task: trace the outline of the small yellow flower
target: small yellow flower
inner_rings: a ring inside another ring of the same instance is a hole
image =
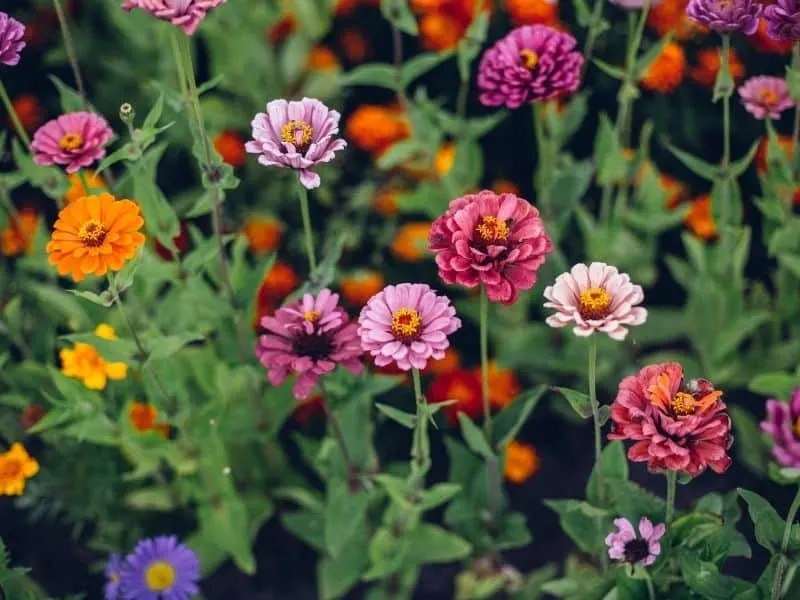
[[[61,370],[64,375],[75,378],[80,379],[88,389],[97,390],[104,390],[107,384],[108,379],[115,380],[123,380],[127,375],[128,366],[121,362],[108,362],[103,359],[95,348],[88,344],[79,342],[71,349],[64,348],[60,352],[60,357],[62,364]],[[113,335],[113,330],[107,324],[104,328],[101,324],[98,330],[107,335],[109,331]],[[100,337],[105,337],[96,331],[95,333]]]
[[[95,334],[96,336],[106,340],[113,340],[117,339],[115,331],[110,325],[104,323],[100,323],[95,330]]]
[[[538,470],[540,466],[540,458],[534,447],[531,445],[515,441],[512,441],[508,444],[504,466],[504,476],[511,482],[519,484],[524,482],[534,475]]]
[[[14,443],[8,451],[0,455],[0,495],[13,496],[21,495],[24,491],[26,479],[33,477],[39,470],[39,465],[37,461],[29,456],[25,448],[20,443]]]

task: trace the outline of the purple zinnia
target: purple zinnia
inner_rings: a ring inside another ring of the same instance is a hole
[[[65,165],[67,173],[73,173],[105,157],[105,146],[113,136],[113,132],[106,120],[100,116],[90,112],[80,111],[63,115],[47,122],[35,132],[32,143],[35,163],[42,165]]]
[[[104,573],[107,579],[104,589],[105,600],[117,600],[120,596],[120,583],[122,563],[119,553],[114,553],[109,556]]]
[[[340,114],[316,99],[304,98],[300,101],[274,100],[267,104],[265,113],[257,113],[251,123],[253,140],[246,143],[246,150],[250,153],[259,154],[258,161],[264,165],[298,170],[300,182],[309,190],[320,186],[320,176],[311,170],[315,166],[333,160],[336,152],[345,148],[347,144],[345,140],[335,137],[339,130]]]
[[[358,334],[361,338],[362,347],[372,355],[376,366],[383,367],[395,362],[400,370],[408,371],[413,368],[423,369],[431,358],[437,360],[443,358],[449,345],[448,336],[461,327],[461,321],[455,315],[455,310],[447,297],[437,295],[431,287],[425,284],[402,283],[388,286],[369,300],[360,313]]]
[[[4,12],[0,11],[0,63],[9,66],[16,66],[20,60],[20,53],[26,44],[23,40],[25,29],[23,24]]]
[[[201,577],[200,563],[195,553],[185,545],[180,543],[175,536],[161,536],[153,539],[145,539],[140,541],[134,550],[125,560],[120,576],[122,593],[125,600],[186,600],[199,593],[198,582]]]
[[[785,79],[772,76],[756,76],[747,80],[738,90],[740,96],[746,110],[759,119],[767,117],[771,119],[778,119],[783,111],[794,106],[794,101],[790,98],[788,87]]]
[[[574,37],[548,26],[538,24],[523,26],[515,29],[484,53],[480,62],[477,82],[480,94],[479,99],[482,104],[493,107],[504,105],[512,110],[525,104],[542,101],[577,90],[580,84],[580,75],[584,60],[580,52],[574,50],[577,43]]]
[[[694,21],[720,33],[742,32],[746,35],[752,35],[758,28],[759,17],[763,8],[761,4],[755,0],[690,0],[685,13]]]
[[[796,41],[800,40],[800,7],[797,0],[778,0],[774,3],[767,6],[764,11],[764,17],[767,22],[767,32],[769,36],[778,41]]]
[[[228,0],[127,0],[122,4],[122,9],[128,11],[138,8],[146,11],[156,18],[170,22],[174,25],[179,27],[188,35],[192,35],[209,11],[225,3]]]
[[[766,402],[767,419],[761,423],[761,429],[770,435],[774,443],[772,454],[779,464],[785,467],[800,468],[800,387],[792,393],[791,401],[787,403],[772,398]]]
[[[345,310],[338,306],[339,296],[324,288],[316,297],[306,293],[302,299],[277,310],[273,316],[263,317],[260,324],[267,332],[259,337],[256,353],[261,363],[267,368],[270,382],[274,385],[280,385],[293,372],[299,374],[292,390],[294,395],[299,400],[307,399],[321,375],[333,371],[337,364],[341,364],[354,375],[360,373],[364,366],[359,359],[362,352],[357,333],[357,325],[351,321]]]
[[[605,543],[608,547],[609,558],[632,564],[640,564],[644,566],[652,565],[661,551],[660,538],[664,535],[666,528],[665,524],[654,525],[647,517],[641,517],[638,527],[641,538],[636,533],[632,524],[627,518],[620,517],[614,520],[617,531],[610,533],[605,539]]]

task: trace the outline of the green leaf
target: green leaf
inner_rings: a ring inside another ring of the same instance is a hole
[[[627,481],[629,476],[628,465],[624,444],[618,440],[608,444],[602,451],[599,463],[592,471],[586,489],[586,498],[595,505],[601,506],[600,499],[601,495],[600,484],[600,474],[605,487],[613,487],[620,481]],[[606,501],[611,497],[604,489],[603,496]]]
[[[125,497],[124,501],[125,505],[135,510],[169,511],[176,508],[176,499],[167,487],[150,487],[139,489],[129,493]]]
[[[674,146],[668,142],[665,142],[664,145],[681,163],[697,175],[709,181],[714,181],[718,175],[718,167],[701,159],[694,156],[689,153]]]
[[[620,181],[627,175],[627,163],[617,134],[608,116],[604,113],[600,115],[597,135],[594,147],[594,158],[597,169],[597,180],[599,185],[605,185]]]
[[[392,169],[402,164],[410,162],[418,156],[428,151],[424,144],[418,140],[412,139],[408,139],[394,143],[384,152],[381,155],[376,162],[377,166],[381,169],[386,170]]]
[[[324,519],[324,534],[325,546],[330,556],[335,557],[349,544],[359,525],[365,517],[369,501],[369,495],[362,489],[351,490],[347,481],[337,479],[328,482]]]
[[[666,510],[666,504],[663,499],[649,492],[633,482],[617,480],[610,490],[613,501],[617,508],[619,513],[634,521],[638,521],[643,515],[655,523],[663,522]]]
[[[594,166],[591,161],[587,160],[573,164],[568,168],[559,171],[551,189],[551,196],[559,200],[552,205],[552,215],[556,222],[556,237],[560,239],[561,234],[567,225],[575,210],[582,202],[591,184],[594,173]]]
[[[47,76],[56,88],[58,92],[60,100],[60,105],[63,113],[69,113],[90,110],[86,102],[76,90],[68,86],[56,76],[52,75]]]
[[[205,336],[199,333],[187,332],[178,334],[158,337],[148,340],[146,344],[149,350],[148,363],[152,361],[162,360],[171,356],[192,342],[203,340]]]
[[[401,31],[410,35],[415,36],[419,33],[416,19],[410,8],[407,0],[381,0],[380,7],[382,15],[391,23]]]
[[[458,415],[462,434],[469,448],[474,452],[488,459],[495,458],[495,455],[480,428],[463,412],[459,412]]]
[[[165,102],[165,95],[163,90],[143,121],[142,129],[150,129],[156,127],[162,115]]]
[[[720,574],[717,566],[713,563],[700,560],[695,554],[685,553],[679,556],[681,571],[686,585],[707,600],[729,600],[733,597],[755,588],[753,584],[736,578]],[[753,598],[757,600],[757,593]]]
[[[475,139],[481,138],[492,130],[510,115],[510,111],[504,109],[492,112],[489,116],[474,118],[466,120],[465,135],[470,138]]]
[[[445,530],[438,526],[427,523],[421,523],[406,535],[409,545],[408,558],[416,565],[452,562],[469,556],[472,550],[471,544],[459,536]]]
[[[422,493],[420,504],[423,510],[429,510],[447,502],[462,490],[462,485],[455,483],[439,483]]]
[[[386,88],[391,90],[395,90],[397,86],[397,82],[395,70],[391,66],[381,63],[370,63],[361,65],[342,75],[341,82],[341,86],[373,86]]]
[[[472,22],[457,46],[457,60],[459,76],[462,82],[468,81],[472,63],[479,53],[482,46],[486,39],[489,25],[489,13],[483,10],[479,16]]]
[[[711,199],[712,217],[719,227],[726,225],[738,226],[741,222],[742,216],[742,205],[741,192],[739,187],[735,180],[727,179],[723,179],[715,182],[712,187],[711,194]]]
[[[675,32],[671,30],[665,36],[661,37],[657,43],[652,45],[649,49],[638,58],[635,65],[634,70],[636,81],[643,77],[652,63],[662,52],[665,46],[670,43]]]
[[[289,532],[319,552],[324,552],[325,547],[324,540],[324,518],[318,513],[306,510],[299,510],[292,512],[282,512],[279,517],[282,524]]]
[[[200,506],[197,513],[201,526],[201,530],[223,550],[231,555],[236,566],[245,573],[251,575],[256,572],[256,563],[251,548],[251,540],[253,536],[246,506],[238,496],[229,496],[219,499],[217,503]],[[192,545],[191,538],[188,545]],[[202,559],[203,553],[199,553]]]
[[[770,458],[769,446],[763,442],[763,434],[759,427],[758,421],[743,407],[736,405],[729,405],[728,410],[733,422],[736,442],[735,447],[739,461],[755,473],[763,476],[767,474],[767,468]]]
[[[595,507],[586,502],[570,499],[564,500],[545,500],[544,504],[558,514],[561,527],[564,531],[583,552],[596,553],[603,550],[603,539],[611,529],[611,515],[605,511]]]
[[[436,53],[422,53],[410,59],[401,68],[403,86],[407,87],[414,81],[429,71],[435,68],[450,58],[453,54],[452,50]]]
[[[88,291],[70,290],[66,290],[70,293],[106,308],[111,307],[114,301],[112,296],[108,291],[104,291],[100,294]]]
[[[160,143],[148,151],[137,164],[134,170],[133,181],[133,193],[142,210],[146,229],[151,236],[156,237],[161,244],[170,248],[174,248],[173,239],[180,234],[180,224],[176,213],[156,183],[157,166],[166,148],[166,143]]]
[[[379,403],[374,404],[378,410],[394,421],[409,429],[413,429],[415,422],[415,415],[410,413],[405,412],[390,406]]]
[[[626,78],[625,70],[623,68],[617,67],[599,59],[595,58],[591,60],[598,68],[606,74],[615,79],[622,81]]]
[[[758,330],[758,328],[772,320],[772,315],[766,311],[755,312],[742,316],[729,324],[720,334],[716,340],[714,356],[717,360],[722,361],[728,356],[733,353]]]
[[[135,343],[131,340],[118,338],[118,339],[109,340],[99,337],[93,333],[84,333],[61,336],[59,339],[75,343],[79,342],[93,346],[106,361],[115,362],[130,362],[136,354],[137,350]]]
[[[790,271],[795,277],[800,278],[800,256],[792,254],[780,254],[777,258],[780,265]]]
[[[780,545],[785,525],[784,520],[771,505],[768,501],[756,493],[739,487],[738,492],[747,505],[749,515],[754,525],[756,539],[758,543],[772,553],[776,552]]]
[[[324,600],[332,600],[343,597],[358,581],[369,566],[369,558],[368,551],[369,539],[366,524],[362,523],[355,535],[352,542],[346,545],[337,557],[323,556],[318,567],[318,577],[321,595]]]
[[[496,448],[501,448],[514,439],[533,411],[546,390],[546,386],[542,385],[522,393],[498,415],[493,418],[493,434]]]
[[[552,391],[559,393],[565,398],[576,413],[581,417],[585,419],[592,417],[592,411],[590,397],[585,393],[572,389],[561,387],[552,387]]]
[[[729,168],[732,177],[739,177],[747,170],[756,154],[757,151],[760,144],[760,140],[756,140],[753,144],[744,157],[743,157],[737,161],[732,162]]]
[[[800,385],[800,376],[782,372],[774,372],[772,373],[762,373],[750,381],[748,388],[752,392],[781,399],[789,399],[792,391]]]

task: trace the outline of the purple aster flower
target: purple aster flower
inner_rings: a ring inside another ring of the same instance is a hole
[[[759,17],[763,8],[761,4],[755,0],[690,0],[685,13],[694,21],[720,33],[742,32],[746,35],[752,35],[758,28]]]
[[[35,132],[32,143],[35,163],[43,165],[64,164],[67,173],[73,173],[105,157],[105,146],[113,136],[113,132],[106,120],[100,116],[93,113],[81,111],[63,115],[47,122]]]
[[[104,571],[107,581],[104,587],[104,594],[105,600],[117,600],[120,596],[120,583],[122,563],[119,553],[112,553],[109,557]]]
[[[185,545],[180,543],[175,536],[161,536],[153,539],[145,539],[140,541],[134,550],[125,560],[120,576],[122,593],[125,600],[186,600],[199,593],[198,582],[201,578],[200,563],[195,553]]]
[[[311,170],[315,166],[333,160],[336,152],[345,148],[347,144],[345,140],[335,137],[339,130],[340,114],[316,99],[304,98],[300,101],[274,100],[267,104],[265,113],[257,113],[251,123],[253,139],[246,144],[246,148],[249,153],[259,154],[258,161],[264,165],[298,170],[301,184],[308,189],[314,189],[320,185],[320,176]]]
[[[146,11],[156,18],[170,22],[174,25],[179,27],[188,35],[192,35],[209,11],[225,3],[228,0],[127,0],[122,4],[122,9],[128,11],[138,8]]]
[[[764,10],[764,17],[767,22],[767,32],[769,36],[778,41],[796,41],[800,40],[800,5],[798,5],[798,0],[778,0],[773,4],[768,5]]]
[[[767,117],[771,119],[779,119],[782,112],[794,106],[794,101],[790,98],[788,87],[785,79],[772,76],[756,76],[747,80],[738,90],[740,96],[746,110],[752,114],[758,119],[763,119]]]
[[[775,399],[768,400],[766,404],[767,414],[766,420],[761,423],[761,429],[771,437],[774,443],[772,454],[779,464],[785,467],[800,468],[800,387],[793,392],[790,402],[786,403]]]
[[[527,25],[513,30],[483,54],[480,63],[477,81],[480,94],[479,98],[482,104],[493,107],[504,105],[512,110],[525,104],[542,101],[577,90],[581,82],[580,75],[584,60],[580,52],[574,50],[577,43],[574,37],[546,25]]]
[[[652,565],[661,551],[660,540],[667,528],[664,524],[655,525],[645,517],[641,518],[638,525],[639,533],[638,537],[631,522],[626,518],[621,517],[614,520],[617,531],[610,533],[605,539],[605,543],[608,547],[608,554],[611,559],[623,561],[630,564],[641,564],[645,566]]]
[[[268,378],[273,385],[279,385],[292,373],[299,374],[292,390],[294,395],[299,400],[306,400],[321,375],[333,371],[337,364],[341,364],[354,375],[360,373],[364,366],[359,359],[363,352],[360,345],[356,326],[344,309],[338,306],[339,296],[324,288],[316,297],[306,293],[301,300],[278,309],[273,316],[262,317],[261,326],[268,331],[259,337],[256,353],[260,361],[268,370]]]
[[[449,344],[448,336],[461,327],[461,321],[455,315],[455,310],[447,297],[437,295],[431,287],[425,284],[402,283],[388,286],[369,300],[360,313],[358,331],[363,349],[372,355],[376,366],[383,367],[395,362],[400,370],[424,369],[429,359],[442,359]]]
[[[0,11],[0,63],[9,66],[16,66],[20,60],[20,53],[26,44],[22,39],[26,28],[23,24],[4,12]]]

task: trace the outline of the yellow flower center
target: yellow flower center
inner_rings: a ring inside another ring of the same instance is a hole
[[[482,239],[487,242],[507,241],[509,234],[509,228],[506,222],[498,219],[493,216],[483,216],[481,222],[476,226],[475,230]]]
[[[292,144],[300,151],[307,149],[311,142],[313,137],[313,128],[309,123],[299,120],[291,120],[284,125],[281,131],[281,138],[283,142]]]
[[[760,92],[759,97],[760,102],[765,105],[770,106],[776,104],[778,100],[778,94],[773,90],[769,89],[765,89]]]
[[[522,65],[525,69],[532,70],[537,66],[539,62],[539,58],[538,54],[534,51],[530,49],[523,49],[519,52]]]
[[[73,151],[79,149],[83,144],[83,139],[81,135],[77,133],[65,133],[63,137],[59,140],[59,146],[62,150],[67,151]]]
[[[797,438],[800,438],[800,417],[798,417],[795,422],[794,425],[793,429],[794,433]]]
[[[420,315],[416,310],[408,308],[402,308],[392,313],[392,333],[398,338],[406,342],[412,341],[421,331],[422,320]]]
[[[170,563],[163,561],[158,561],[149,565],[145,572],[145,581],[149,590],[154,591],[164,591],[170,589],[173,585],[176,579],[176,572],[174,568]]]
[[[95,219],[90,219],[81,226],[78,233],[78,236],[84,246],[93,247],[101,246],[106,238],[107,231],[101,222]]]
[[[311,323],[315,323],[319,320],[321,315],[318,311],[311,310],[305,312],[303,317],[305,321],[307,321]]]
[[[685,416],[694,414],[696,408],[696,400],[691,394],[684,392],[677,392],[671,400],[671,407],[675,415],[680,416]]]
[[[611,303],[611,296],[604,288],[594,287],[581,292],[579,300],[579,312],[584,319],[601,319],[608,315],[608,309]]]

